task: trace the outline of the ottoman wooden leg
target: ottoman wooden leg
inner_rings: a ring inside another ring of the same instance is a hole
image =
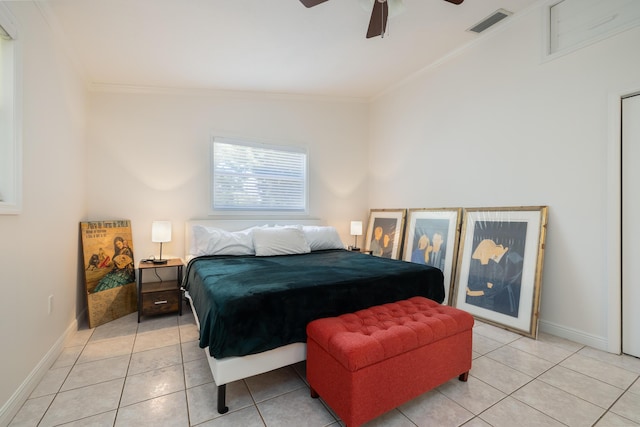
[[[467,382],[469,373],[468,371],[459,376],[459,380],[465,382]]]
[[[310,386],[310,396],[313,398],[319,398],[319,394],[312,388]]]

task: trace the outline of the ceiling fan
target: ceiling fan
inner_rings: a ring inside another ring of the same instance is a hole
[[[366,37],[370,38],[378,36],[383,36],[386,31],[387,21],[389,13],[389,8],[387,0],[374,0],[373,8]],[[302,4],[308,8],[318,5],[329,0],[300,0]],[[465,0],[444,0],[457,5],[461,4]]]

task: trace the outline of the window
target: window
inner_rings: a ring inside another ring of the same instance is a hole
[[[18,122],[19,113],[18,104],[18,85],[17,60],[18,46],[16,40],[16,32],[7,7],[0,2],[0,214],[15,214],[20,212],[21,206],[21,146]]]
[[[307,154],[306,149],[261,144],[218,137],[214,137],[212,145],[212,205],[214,212],[227,211],[262,212],[272,212],[307,213]]]
[[[549,5],[546,13],[545,46],[545,54],[549,60],[559,56],[573,51],[621,32],[640,25],[640,2],[631,0],[554,0],[554,3]]]

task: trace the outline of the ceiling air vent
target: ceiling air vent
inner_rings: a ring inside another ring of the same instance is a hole
[[[477,33],[481,33],[513,13],[503,9],[499,9],[478,23],[467,30],[473,32]]]

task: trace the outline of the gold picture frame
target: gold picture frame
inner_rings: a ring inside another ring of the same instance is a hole
[[[542,275],[548,211],[546,206],[527,207],[481,208],[465,209],[460,240],[458,262],[456,270],[454,306],[469,312],[479,320],[496,325],[532,338],[537,336]]]
[[[408,210],[407,216],[402,260],[411,262],[430,265],[439,269],[443,272],[445,293],[443,304],[451,304],[459,242],[462,208],[416,208]]]
[[[406,213],[406,209],[371,209],[367,229],[365,251],[371,252],[371,255],[386,258],[399,259],[401,253],[401,249],[403,238],[404,224]]]
[[[137,311],[137,289],[136,285],[131,224],[129,220],[111,220],[107,221],[89,221],[80,223],[80,228],[83,256],[83,269],[84,273],[89,327],[92,328]]]

